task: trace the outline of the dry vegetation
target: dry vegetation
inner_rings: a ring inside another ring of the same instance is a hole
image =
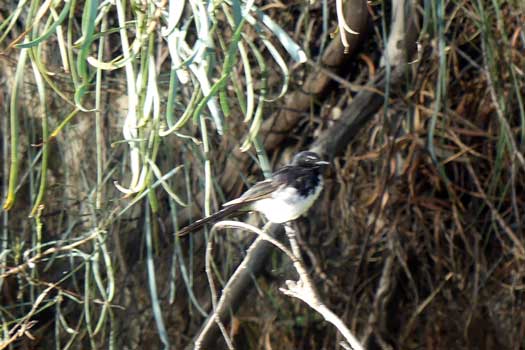
[[[92,11],[103,19],[89,29],[89,6],[74,2],[59,30],[27,49],[15,46],[44,35],[66,5],[57,1],[48,9],[39,2],[0,5],[1,190],[4,207],[0,229],[0,318],[3,327],[0,349],[74,349],[97,348],[130,349],[181,348],[190,344],[212,308],[205,271],[203,233],[182,241],[173,235],[177,228],[239,194],[251,182],[298,150],[308,148],[356,109],[361,91],[377,91],[374,78],[392,73],[382,64],[392,21],[390,2],[347,0],[346,19],[358,31],[345,57],[337,31],[335,1],[327,1],[328,31],[323,30],[323,2],[255,3],[302,47],[310,61],[299,66],[294,60],[295,48],[286,49],[273,30],[262,30],[263,15],[254,13],[256,24],[237,21],[236,2],[218,3],[210,31],[214,47],[208,47],[204,67],[217,100],[215,113],[200,92],[199,66],[186,70],[190,83],[183,85],[166,42],[167,3],[138,2],[121,9],[124,24],[115,5],[105,3]],[[342,151],[324,156],[334,160],[324,192],[308,218],[296,223],[304,259],[322,300],[339,316],[368,349],[525,349],[525,102],[525,6],[520,0],[438,0],[415,2],[416,28],[405,36],[416,35],[419,48],[398,82],[378,92],[380,106],[353,125]],[[343,339],[336,329],[303,303],[283,295],[278,288],[295,275],[286,257],[275,249],[244,293],[240,307],[226,325],[237,349],[335,349]],[[216,285],[224,285],[249,248],[249,236],[232,232],[221,234],[214,246]],[[193,62],[188,51],[199,43],[194,17],[199,2],[188,2],[180,22],[189,25],[181,68]],[[286,77],[266,40],[272,43],[289,68],[290,83],[283,98],[263,102],[279,95]],[[131,107],[137,110],[138,129],[123,136]],[[121,59],[124,25],[132,48],[130,60]],[[366,11],[360,19],[347,9],[360,2]],[[249,66],[253,75],[253,97],[245,73]],[[241,42],[247,54],[237,53],[233,43]],[[84,65],[86,57],[107,63]],[[181,126],[160,137],[164,129]],[[136,89],[135,106],[129,89]],[[120,192],[113,182],[129,190]]]

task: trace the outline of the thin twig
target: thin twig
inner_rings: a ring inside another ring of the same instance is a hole
[[[211,267],[212,238],[214,233],[219,229],[228,227],[233,228],[239,228],[254,233],[258,235],[256,242],[264,240],[275,246],[287,255],[291,260],[299,276],[299,281],[286,281],[287,287],[280,289],[284,294],[295,297],[301,300],[318,312],[338,329],[354,350],[362,350],[364,349],[357,339],[351,333],[342,320],[323,304],[318,296],[314,286],[303,264],[301,263],[299,247],[294,237],[295,233],[289,225],[285,226],[292,248],[291,250],[264,231],[245,223],[234,221],[220,221],[212,227],[206,255],[206,271],[212,291],[212,302],[214,311],[206,323],[205,328],[195,342],[195,349],[202,349],[205,336],[209,333],[206,331],[215,321],[221,329],[224,338],[231,346],[231,341],[227,335],[221,320],[220,311],[224,309],[224,303],[229,293],[229,289],[233,280],[234,282],[244,268],[243,264],[247,261],[248,256],[238,268],[225,287],[220,300],[216,303],[216,298],[217,294],[211,273]],[[252,254],[249,250],[248,255]]]
[[[492,215],[496,220],[515,245],[516,249],[514,254],[518,259],[523,260],[525,259],[525,248],[523,244],[519,238],[509,226],[502,217],[492,202],[488,198],[480,183],[478,178],[469,161],[466,165],[469,172],[473,180],[476,187],[482,198],[490,210]]]
[[[10,269],[0,276],[0,278],[5,278],[13,274],[17,274],[28,267],[33,266],[40,260],[45,256],[53,254],[58,252],[71,250],[76,247],[81,245],[97,237],[100,231],[96,230],[92,234],[81,240],[65,246],[59,247],[52,247],[41,253],[36,255],[29,259],[24,263],[18,266],[14,267]]]
[[[280,291],[286,295],[300,299],[323,316],[326,320],[334,325],[348,342],[352,349],[357,350],[363,350],[364,348],[347,327],[342,320],[323,303],[320,299],[314,285],[301,261],[299,247],[295,239],[295,233],[290,225],[285,225],[285,229],[291,245],[294,256],[287,254],[293,262],[294,267],[299,275],[299,279],[297,282],[288,280],[286,282],[287,288],[280,288]]]

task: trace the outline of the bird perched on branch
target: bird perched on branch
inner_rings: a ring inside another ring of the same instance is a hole
[[[307,211],[319,196],[323,186],[322,168],[330,163],[322,160],[316,152],[304,151],[295,155],[291,164],[285,166],[273,173],[270,179],[258,182],[238,198],[224,204],[223,209],[209,216],[196,221],[180,230],[176,235],[183,236],[210,222],[214,222],[240,211],[256,211],[262,213],[272,223],[285,223],[296,219]]]

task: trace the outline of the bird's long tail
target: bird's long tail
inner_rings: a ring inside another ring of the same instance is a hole
[[[184,236],[198,229],[204,225],[208,223],[218,221],[238,211],[246,204],[243,203],[239,203],[232,205],[228,206],[208,216],[198,220],[186,226],[180,230],[177,234],[177,236]]]

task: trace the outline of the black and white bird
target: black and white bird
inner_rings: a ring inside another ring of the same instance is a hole
[[[319,196],[323,187],[322,168],[330,163],[322,160],[316,152],[304,151],[295,155],[291,164],[283,167],[273,173],[271,178],[257,183],[238,198],[224,204],[223,209],[209,216],[196,221],[180,230],[176,235],[183,236],[210,222],[217,221],[234,213],[242,211],[256,211],[261,213],[272,223],[285,223],[296,219],[308,210]]]

